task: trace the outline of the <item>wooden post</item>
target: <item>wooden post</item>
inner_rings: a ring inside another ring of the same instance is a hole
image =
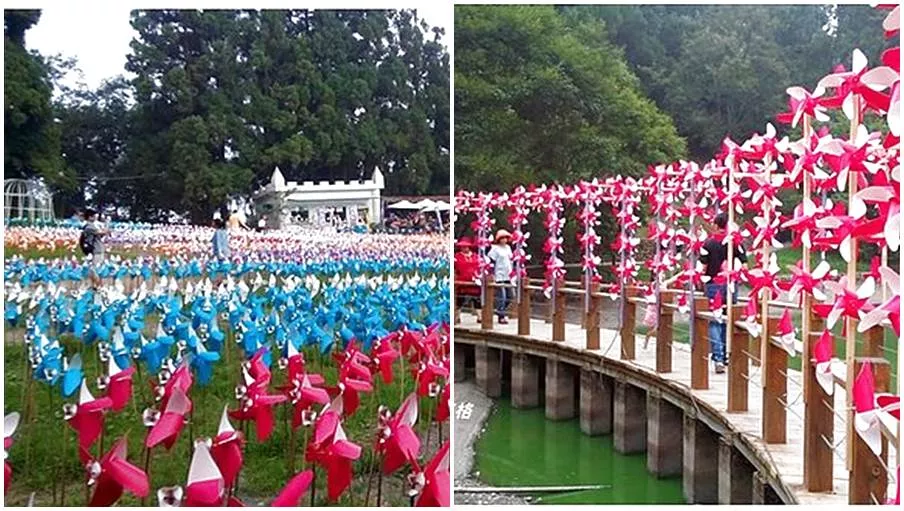
[[[636,305],[631,299],[634,293],[624,292],[622,295],[623,304],[622,311],[622,323],[620,331],[621,345],[621,360],[634,360],[636,351],[635,348],[635,317]]]
[[[565,338],[565,326],[566,306],[565,302],[566,296],[563,291],[564,287],[564,281],[560,279],[557,283],[555,289],[555,306],[553,314],[552,340],[558,342],[564,342]]]
[[[825,492],[833,490],[833,454],[831,444],[834,440],[834,399],[826,393],[816,380],[812,349],[801,355],[810,362],[802,367],[810,367],[803,375],[804,385],[804,452],[803,456],[804,470],[804,483],[808,492]],[[811,346],[817,342],[824,327],[824,321],[814,314],[810,319],[812,332],[804,344]],[[804,314],[809,314],[805,309]]]
[[[762,436],[766,443],[786,443],[787,415],[787,385],[788,353],[778,344],[768,337],[768,341],[763,344],[764,354],[762,370],[764,385],[763,389]],[[767,335],[772,336],[777,332],[780,318],[770,317],[767,323]]]
[[[849,474],[849,504],[875,504],[874,500],[883,505],[886,499],[888,483],[887,464],[887,440],[882,437],[882,458],[876,456],[859,436],[855,432],[853,437],[849,437],[849,442],[852,446],[852,467]],[[887,392],[890,384],[890,363],[883,357],[856,357],[855,362],[855,374],[859,374],[863,362],[869,361],[873,369],[876,392]]]
[[[461,323],[460,312],[460,307],[458,301],[458,285],[453,285],[453,304],[454,308],[453,312],[453,321],[456,325]]]
[[[747,350],[749,343],[749,332],[740,328],[735,328],[732,334],[731,350],[729,354],[728,375],[728,395],[727,412],[739,412],[748,411],[748,404],[749,388],[748,384],[749,366],[749,356]],[[735,306],[735,317],[741,317],[743,306]]]
[[[481,329],[488,330],[493,330],[494,314],[494,295],[493,278],[490,274],[486,276],[484,276],[484,284],[482,287],[483,296],[482,297],[481,322]]]
[[[601,298],[598,294],[600,289],[599,283],[592,283],[590,289],[591,294],[589,310],[586,315],[586,348],[589,350],[596,350],[600,349],[600,318]]]
[[[530,302],[530,292],[528,289],[528,280],[526,276],[519,281],[519,283],[521,290],[521,301],[518,305],[518,335],[529,336],[530,334],[531,307]]]
[[[874,326],[863,333],[863,355],[869,357],[875,357],[880,358],[884,357],[884,343],[885,331],[882,326]]]
[[[691,389],[709,389],[709,373],[710,341],[708,333],[708,327],[709,319],[702,315],[707,309],[707,299],[704,297],[695,297],[697,314],[692,320],[689,327],[694,329],[694,343],[691,347]]]
[[[801,337],[804,347],[804,352],[801,358],[801,368],[803,380],[804,403],[808,402],[811,378],[807,376],[813,372],[812,357],[812,345],[818,338],[813,339],[810,335],[812,319],[810,312],[812,308],[812,297],[809,293],[803,292],[801,302]],[[802,118],[802,138],[808,145],[812,132],[811,117],[805,113]],[[803,175],[803,201],[811,201],[812,187],[810,174],[804,170]],[[802,271],[811,272],[811,252],[807,246],[802,245]],[[803,420],[807,431],[807,417]]]
[[[663,306],[671,303],[672,292],[664,292],[660,294],[656,340],[656,371],[659,373],[668,373],[672,371],[672,359],[673,325],[674,314],[673,309]]]
[[[751,362],[753,366],[757,367],[761,366],[762,359],[761,358],[761,337],[757,336],[749,336],[749,343],[744,346],[750,354],[755,356],[751,358]]]

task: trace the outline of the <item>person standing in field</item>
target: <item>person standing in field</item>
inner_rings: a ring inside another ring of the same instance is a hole
[[[497,285],[495,295],[495,312],[501,324],[508,324],[507,310],[514,295],[514,290],[511,285],[511,273],[513,268],[512,257],[512,250],[508,243],[512,236],[506,229],[500,229],[495,236],[493,244],[487,255],[494,267],[494,280]]]
[[[724,305],[727,301],[728,290],[725,283],[716,283],[715,279],[725,266],[727,258],[727,246],[724,242],[727,233],[726,229],[728,218],[725,213],[719,213],[713,221],[714,227],[709,237],[704,243],[699,261],[705,265],[705,274],[708,278],[704,285],[705,296],[711,301],[718,295]],[[723,320],[712,319],[708,326],[712,357],[715,364],[715,373],[724,373],[727,361],[726,356],[726,326]],[[739,244],[734,247],[733,256],[742,263],[746,263],[747,259],[742,246]],[[738,288],[736,284],[732,295],[734,303],[737,303]]]
[[[455,254],[454,263],[454,269],[455,281],[466,282],[470,284],[460,284],[456,286],[456,300],[460,308],[470,305],[476,309],[480,307],[481,302],[480,291],[480,287],[476,283],[478,280],[478,273],[479,261],[476,254],[473,250],[473,243],[470,238],[463,238],[457,242],[457,247],[459,251]]]
[[[103,239],[109,232],[105,226],[99,220],[97,211],[87,207],[84,212],[84,219],[86,223],[82,230],[79,240],[79,245],[81,250],[86,257],[89,267],[89,278],[94,289],[98,288],[102,281],[98,273],[98,269],[102,267],[105,259],[105,248]]]
[[[230,230],[237,230],[241,228],[248,229],[247,225],[244,222],[242,215],[239,214],[238,210],[232,210],[230,215],[227,221],[227,225]]]

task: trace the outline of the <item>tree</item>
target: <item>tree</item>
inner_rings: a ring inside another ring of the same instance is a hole
[[[42,177],[47,184],[56,189],[65,189],[74,186],[73,176],[64,170],[60,154],[60,131],[54,120],[51,104],[52,88],[48,66],[39,54],[28,52],[24,46],[24,33],[40,19],[40,11],[5,10],[4,15],[5,22],[4,71],[5,124],[5,176],[20,178]]]
[[[620,52],[609,41],[602,25],[564,16],[550,6],[456,6],[456,132],[456,187],[506,191],[517,184],[567,182],[614,174],[641,175],[651,163],[670,162],[684,155],[685,146],[668,117],[640,93],[638,80],[628,69]]]

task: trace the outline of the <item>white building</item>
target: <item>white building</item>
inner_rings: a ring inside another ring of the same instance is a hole
[[[278,167],[274,171],[270,182],[263,188],[254,194],[253,198],[258,215],[266,217],[266,228],[281,228],[294,224],[306,223],[320,226],[328,224],[337,225],[354,225],[361,219],[368,224],[382,222],[381,191],[384,187],[384,179],[381,171],[377,167],[369,181],[336,182],[322,181],[287,182]]]

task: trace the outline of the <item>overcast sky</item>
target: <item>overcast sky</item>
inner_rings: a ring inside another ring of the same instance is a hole
[[[129,51],[129,44],[135,33],[128,22],[133,5],[105,4],[101,7],[92,9],[79,2],[68,2],[43,8],[39,23],[26,32],[26,46],[45,55],[61,54],[65,57],[75,57],[83,74],[81,78],[71,75],[66,80],[70,86],[82,81],[90,88],[97,88],[103,80],[125,73],[126,56]],[[431,25],[444,28],[446,32],[443,42],[448,48],[452,24],[452,10],[447,2],[424,3],[417,8],[419,15]]]

